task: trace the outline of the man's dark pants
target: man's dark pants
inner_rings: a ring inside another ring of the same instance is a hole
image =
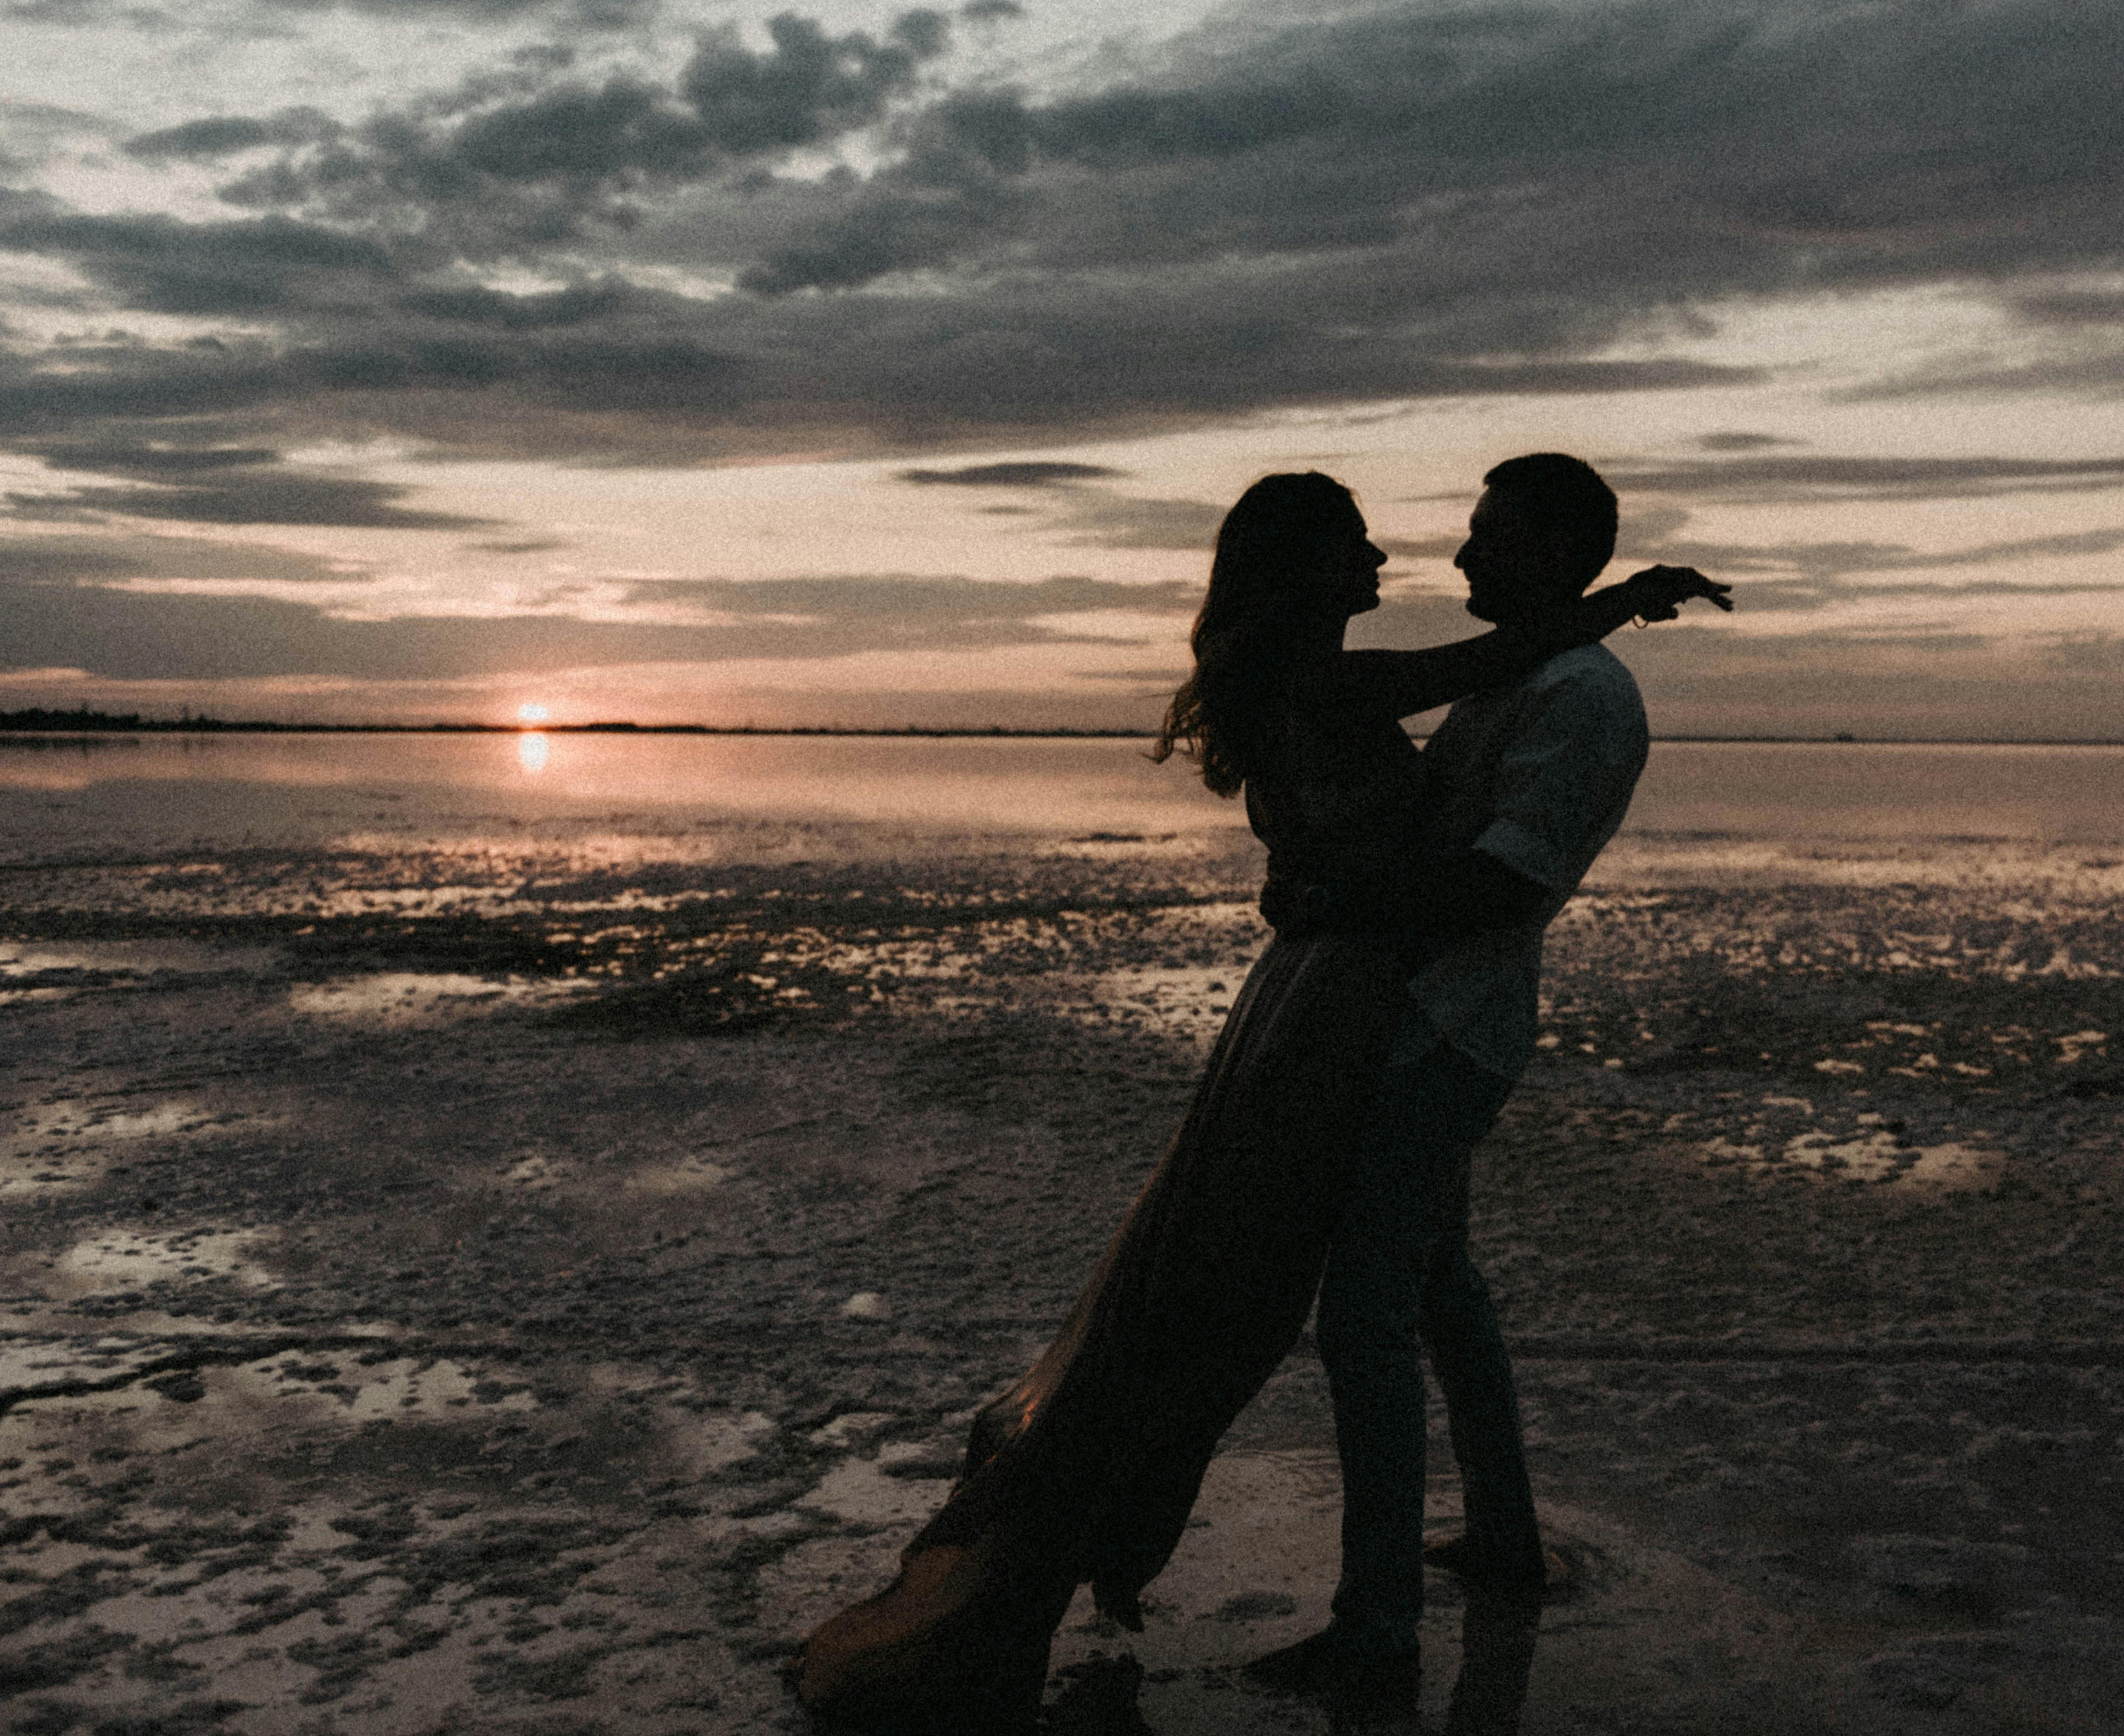
[[[1412,1013],[1379,1087],[1368,1130],[1350,1164],[1318,1303],[1315,1335],[1330,1381],[1344,1486],[1342,1576],[1333,1602],[1336,1630],[1353,1649],[1396,1652],[1414,1648],[1421,1602],[1426,1422],[1421,1351],[1426,1348],[1445,1399],[1473,1558],[1503,1578],[1539,1583],[1543,1559],[1525,1465],[1515,1384],[1488,1290],[1468,1256],[1468,1192],[1472,1149],[1492,1125],[1514,1083],[1434,1042]]]

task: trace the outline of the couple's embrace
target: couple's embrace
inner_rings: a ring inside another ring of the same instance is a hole
[[[1456,562],[1488,634],[1419,652],[1343,650],[1348,619],[1377,605],[1381,553],[1347,489],[1318,473],[1270,476],[1249,488],[1224,520],[1192,641],[1195,669],[1173,699],[1155,757],[1189,749],[1211,790],[1238,794],[1269,855],[1262,910],[1276,932],[1236,1001],[1186,1119],[1055,1338],[1024,1379],[975,1418],[961,1483],[906,1550],[892,1587],[826,1622],[807,1642],[797,1685],[806,1705],[859,1729],[952,1734],[1029,1729],[1037,1717],[1052,1633],[1080,1583],[1124,1626],[1140,1628],[1139,1594],[1168,1561],[1222,1433],[1294,1344],[1318,1296],[1317,1342],[1329,1376],[1344,1484],[1341,1576],[1327,1630],[1248,1668],[1266,1686],[1413,1705],[1424,1560],[1424,1348],[1445,1395],[1464,1489],[1467,1531],[1431,1557],[1499,1597],[1538,1599],[1545,1577],[1509,1362],[1487,1291],[1467,1256],[1469,1160],[1534,1048],[1542,934],[1620,823],[1647,750],[1647,720],[1633,680],[1599,640],[1629,619],[1669,619],[1691,597],[1726,605],[1725,590],[1687,568],[1657,567],[1589,594],[1614,548],[1615,496],[1587,464],[1541,453],[1492,469]],[[1420,753],[1399,721],[1451,702],[1452,709]]]

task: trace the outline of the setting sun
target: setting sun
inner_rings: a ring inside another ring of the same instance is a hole
[[[548,722],[551,714],[547,707],[538,702],[526,702],[518,707],[517,716],[520,722],[532,727]]]

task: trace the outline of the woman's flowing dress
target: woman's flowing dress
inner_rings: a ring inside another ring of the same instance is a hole
[[[831,1619],[809,1638],[797,1686],[806,1705],[872,1731],[970,1732],[1026,1728],[1037,1711],[1051,1635],[1078,1584],[1089,1582],[1102,1611],[1139,1628],[1138,1594],[1163,1567],[1178,1541],[1219,1439],[1296,1342],[1319,1282],[1335,1215],[1342,1157],[1359,1133],[1399,1019],[1407,967],[1393,934],[1365,915],[1411,849],[1421,782],[1421,757],[1393,718],[1291,712],[1262,772],[1247,785],[1249,821],[1270,849],[1263,910],[1279,929],[1235,1000],[1187,1117],[1054,1340],[1022,1381],[975,1417],[961,1479],[945,1506],[902,1552],[902,1575],[888,1591]]]

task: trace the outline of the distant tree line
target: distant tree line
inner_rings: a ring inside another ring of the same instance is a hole
[[[234,721],[190,714],[177,719],[146,717],[136,713],[117,714],[93,711],[85,706],[70,710],[38,708],[0,712],[0,732],[125,733],[176,732],[378,733],[381,732],[464,733],[623,733],[759,736],[1050,736],[1140,739],[1151,732],[1121,729],[896,727],[863,728],[834,726],[716,726],[699,724],[641,724],[627,721],[599,721],[577,724],[459,722],[295,723],[265,721]]]
[[[117,714],[93,711],[84,706],[71,710],[38,708],[0,712],[0,731],[124,733],[177,732],[282,731],[305,727],[266,722],[233,722],[204,716],[188,715],[180,719],[148,717],[136,713]]]

